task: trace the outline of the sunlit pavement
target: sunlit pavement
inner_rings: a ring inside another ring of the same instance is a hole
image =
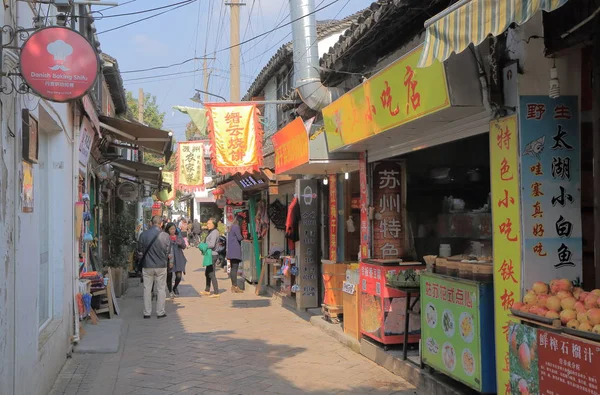
[[[205,284],[200,252],[190,248],[186,253],[189,260],[187,273],[179,287],[181,296],[174,300],[167,300],[167,319],[142,319],[142,287],[138,279],[133,280],[126,296],[120,299],[121,317],[126,322],[120,349],[117,354],[74,354],[61,371],[51,394],[134,394],[153,395],[182,394],[341,394],[415,394],[414,386],[345,347],[294,313],[271,303],[270,299],[255,296],[253,292],[233,294],[229,291],[231,285],[222,269],[217,274],[222,294],[220,298],[214,299],[199,295]]]

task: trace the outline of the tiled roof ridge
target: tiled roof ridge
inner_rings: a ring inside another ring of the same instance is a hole
[[[242,100],[249,100],[261,92],[275,72],[277,72],[285,63],[288,58],[292,56],[292,41],[282,45],[270,59],[257,76]],[[317,21],[317,37],[320,41],[330,35],[350,28],[362,14],[364,10],[350,15],[340,20],[329,20]]]

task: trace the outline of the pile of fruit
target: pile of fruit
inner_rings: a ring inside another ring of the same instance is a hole
[[[519,311],[551,319],[560,319],[562,325],[572,329],[600,334],[600,289],[596,289],[590,292],[586,292],[582,288],[574,287],[571,281],[567,279],[562,279],[558,280],[553,280],[548,284],[541,282],[536,282],[531,289],[525,295],[522,302],[515,303],[512,308]]]

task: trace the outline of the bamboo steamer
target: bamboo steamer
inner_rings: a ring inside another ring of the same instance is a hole
[[[436,260],[435,273],[443,275],[446,275],[447,273],[447,260],[444,258],[437,258]]]

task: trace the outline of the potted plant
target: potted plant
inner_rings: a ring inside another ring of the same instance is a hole
[[[122,282],[128,278],[123,274],[129,264],[131,258],[132,246],[135,241],[135,229],[136,223],[135,218],[128,210],[124,210],[113,218],[103,224],[104,229],[104,233],[108,239],[109,251],[108,258],[104,260],[104,266],[112,268],[113,278],[113,286],[116,296],[120,297],[123,292]]]

